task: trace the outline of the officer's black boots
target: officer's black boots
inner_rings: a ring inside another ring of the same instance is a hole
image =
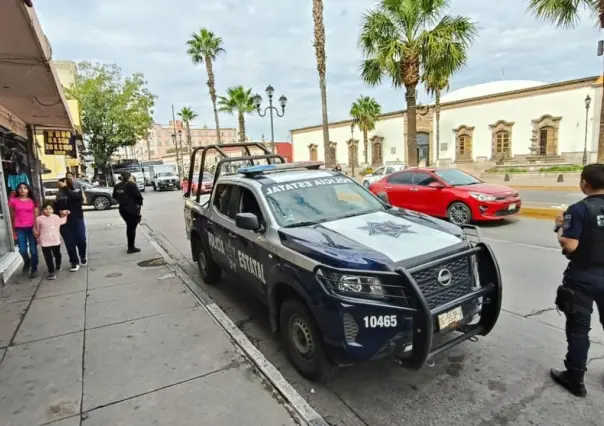
[[[132,254],[141,252],[141,249],[134,246],[130,246],[132,247],[128,247],[127,254]]]
[[[585,370],[579,370],[571,368],[564,370],[550,369],[550,375],[554,381],[565,388],[572,394],[578,397],[586,397],[587,393],[584,381]]]

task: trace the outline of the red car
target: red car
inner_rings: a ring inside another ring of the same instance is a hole
[[[204,172],[202,178],[202,183],[201,194],[211,192],[213,187],[214,175],[208,172]],[[193,179],[192,189],[192,193],[196,193],[198,185],[198,176],[194,176]],[[188,189],[188,179],[183,179],[181,186],[183,193],[186,193]]]
[[[413,168],[391,174],[370,185],[370,191],[395,206],[416,211],[436,217],[447,218],[452,222],[459,225],[468,223],[472,221],[489,221],[500,220],[508,216],[518,213],[521,207],[521,201],[517,191],[509,187],[486,183],[458,169],[418,168]]]

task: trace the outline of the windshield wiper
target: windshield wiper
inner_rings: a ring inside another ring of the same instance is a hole
[[[316,225],[320,222],[310,221],[306,221],[304,222],[300,222],[293,224],[284,226],[284,228],[292,228],[308,226]]]

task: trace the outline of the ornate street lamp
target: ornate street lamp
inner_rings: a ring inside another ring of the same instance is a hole
[[[584,167],[587,163],[587,150],[588,128],[588,117],[591,100],[591,99],[588,93],[585,99],[585,111],[586,109],[585,116],[585,127],[584,148],[583,157],[582,162]]]
[[[258,94],[256,94],[253,99],[258,115],[262,117],[266,116],[267,111],[270,111],[271,142],[271,148],[273,155],[275,152],[274,128],[273,117],[273,110],[278,117],[283,117],[287,103],[287,99],[283,94],[278,100],[281,107],[281,114],[277,107],[273,106],[273,101],[274,89],[270,84],[265,90],[269,100],[269,106],[267,107],[261,113],[261,109],[262,97]]]

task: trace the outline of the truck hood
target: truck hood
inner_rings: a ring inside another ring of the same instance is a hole
[[[461,228],[444,221],[411,211],[393,208],[392,210],[371,213],[305,227],[291,228],[282,228],[279,233],[283,245],[303,255],[311,258],[321,263],[340,268],[370,270],[391,270],[397,265],[407,265],[408,261],[436,252],[450,249],[463,243],[465,238]]]
[[[464,191],[469,192],[475,192],[484,194],[488,195],[499,196],[513,196],[518,194],[518,192],[512,188],[506,186],[494,184],[484,183],[479,183],[479,184],[460,186],[454,186],[455,189]]]

